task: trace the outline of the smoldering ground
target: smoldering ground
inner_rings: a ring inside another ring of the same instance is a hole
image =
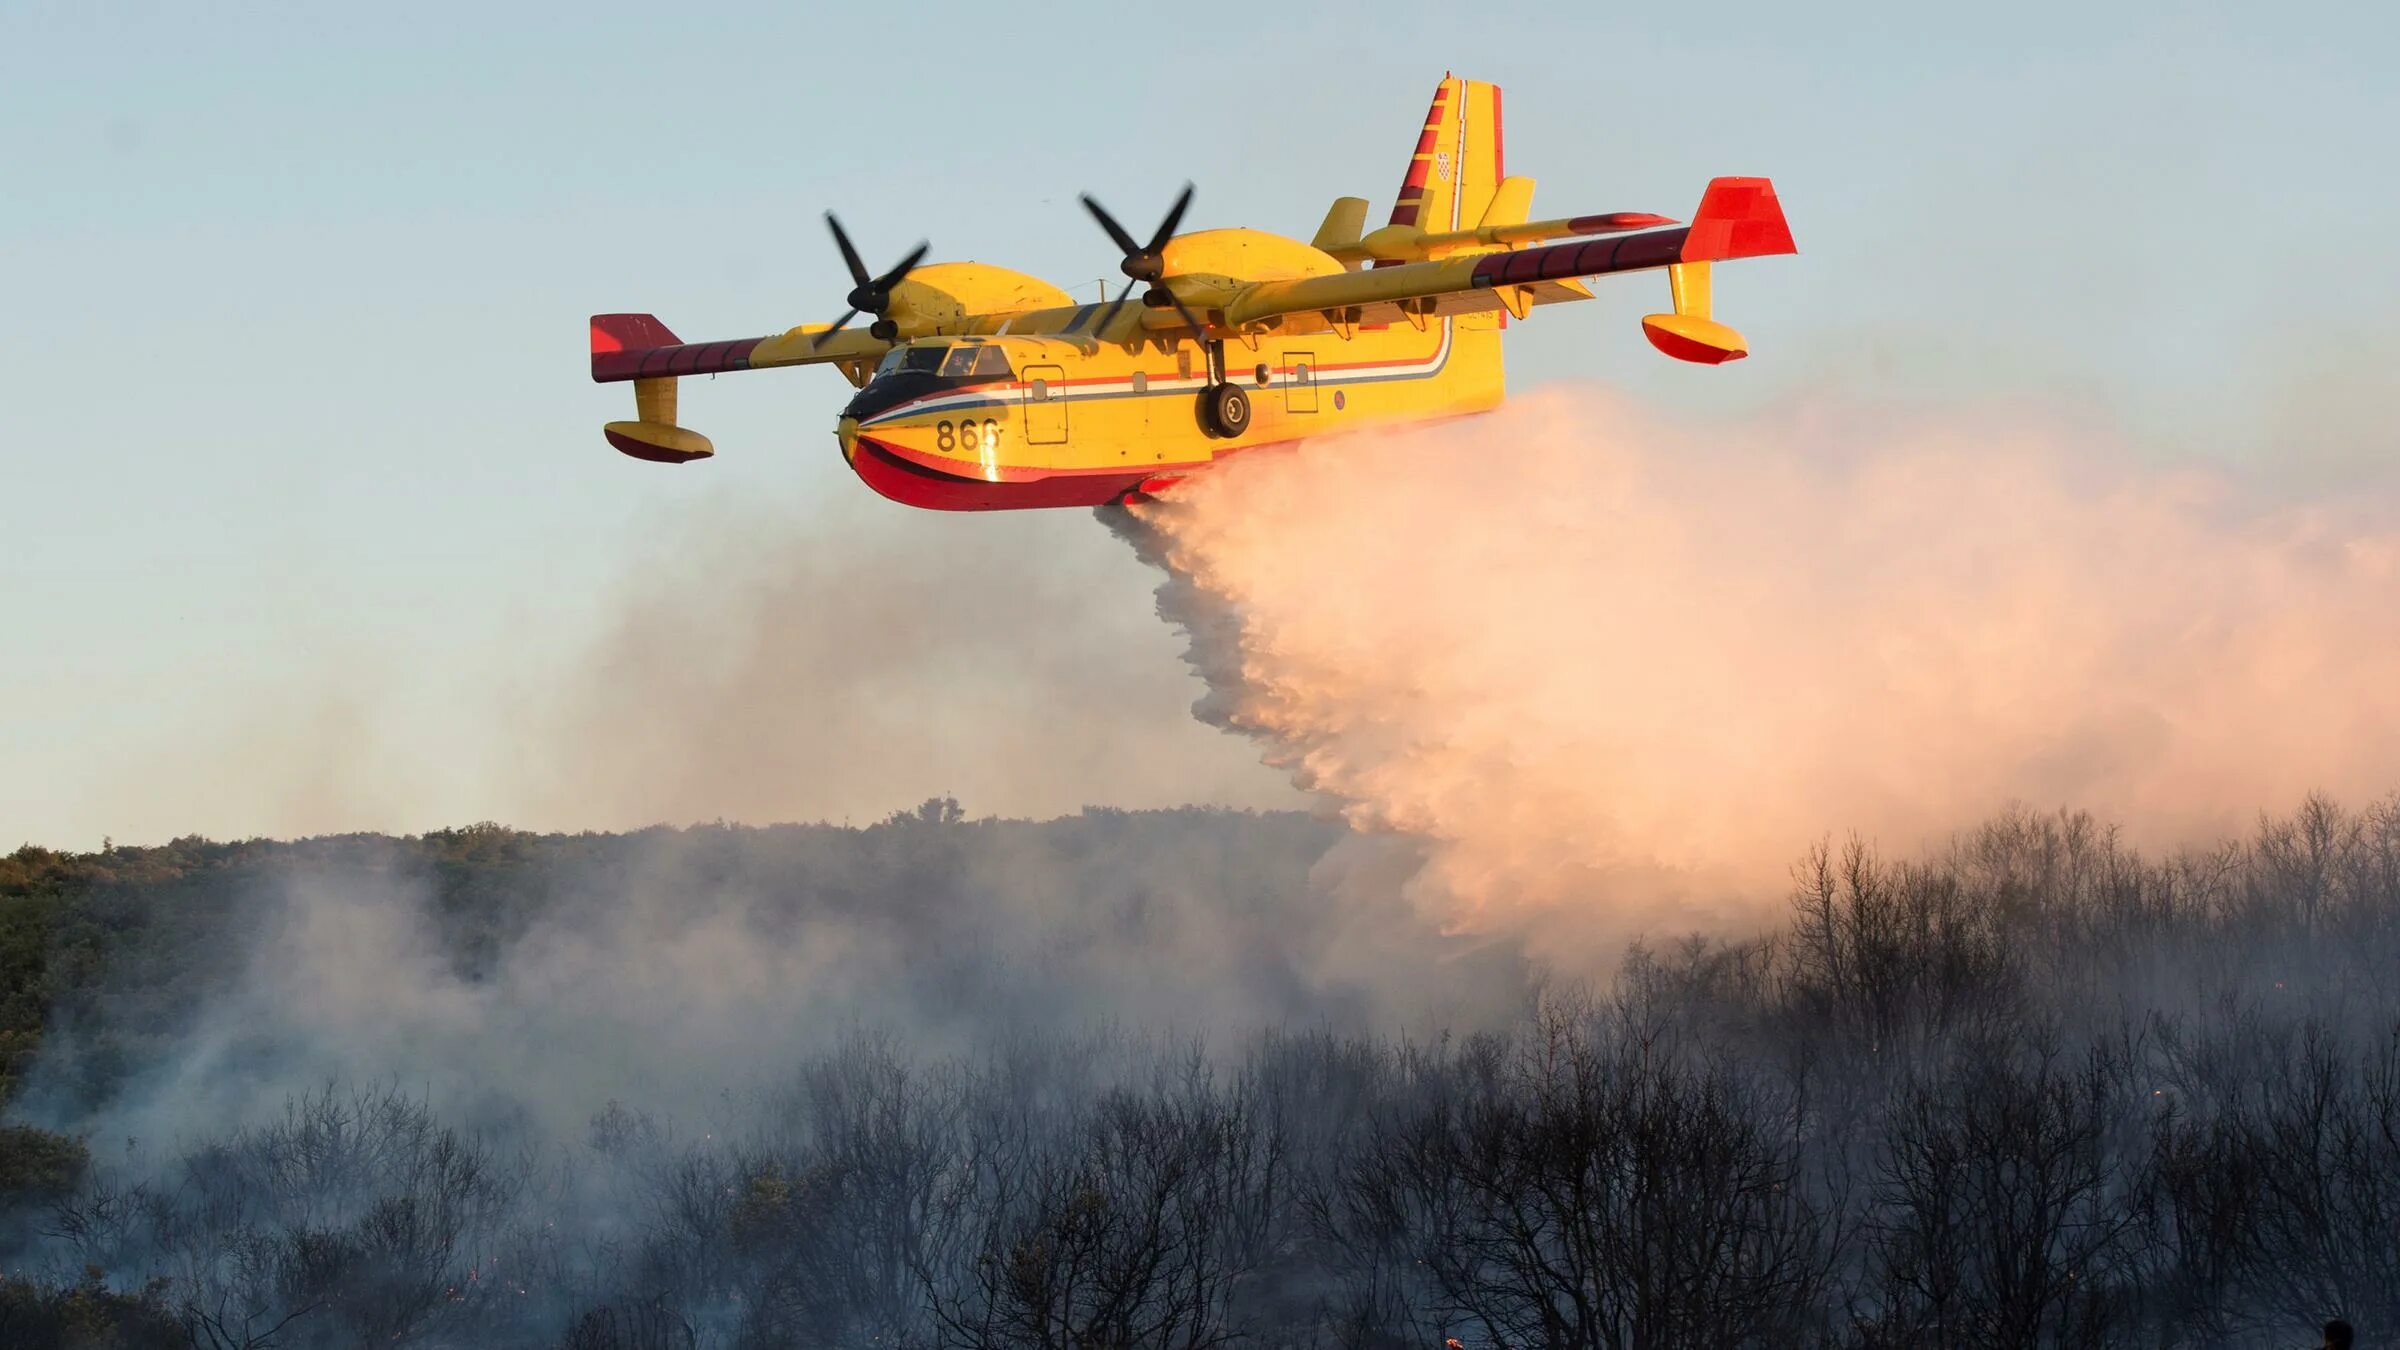
[[[1098,815],[1037,825],[966,822],[938,807],[882,826],[559,839],[488,829],[425,838],[128,850],[69,917],[107,931],[121,978],[74,1002],[25,1102],[79,1115],[88,1158],[35,1203],[11,1197],[0,1326],[41,1346],[105,1325],[128,1344],[530,1346],[1439,1344],[2280,1345],[2326,1314],[2400,1325],[2400,1151],[2400,800],[2353,812],[2315,800],[2209,852],[2145,860],[2089,819],[2012,815],[1919,862],[1852,847],[1803,858],[1783,933],[1637,955],[1606,998],[1557,989],[1460,1036],[1391,1032],[1432,991],[1525,988],[1522,968],[1482,968],[1404,917],[1381,923],[1389,985],[1343,988],[1304,957],[1361,937],[1313,918],[1309,873],[1330,835],[1299,817]],[[1197,1044],[1132,1026],[1180,998],[1282,1024]],[[222,928],[233,941],[215,965],[186,940]],[[295,888],[262,912],[244,898],[280,877]],[[647,908],[609,880],[686,902]]]
[[[329,1082],[368,1080],[407,1087],[457,1118],[570,1139],[609,1101],[691,1128],[727,1125],[795,1060],[869,1031],[938,1057],[1009,1038],[1093,1031],[1200,1042],[1264,1025],[1434,1030],[1502,1021],[1521,1005],[1525,974],[1513,961],[1314,893],[1309,876],[1340,832],[1300,814],[1099,811],[1049,822],[967,821],[942,798],[872,827],[700,827],[616,836],[526,836],[488,826],[409,841],[347,836],[290,845],[230,845],[178,894],[170,916],[118,895],[95,921],[130,933],[119,965],[58,1008],[36,1069],[11,1107],[18,1118],[107,1140],[181,1141],[250,1124],[292,1095]]]

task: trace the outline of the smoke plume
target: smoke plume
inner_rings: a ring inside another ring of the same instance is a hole
[[[2218,474],[2143,466],[2127,447],[2066,429],[1786,410],[1739,424],[1703,427],[1660,420],[1596,390],[1542,390],[1481,419],[1244,455],[1112,523],[1167,572],[1158,607],[1190,636],[1188,659],[1210,684],[1197,715],[1253,737],[1296,784],[1334,800],[1355,829],[1418,836],[1426,854],[1406,893],[1453,932],[1530,937],[1546,956],[1607,956],[1628,936],[1757,927],[1786,890],[1789,862],[1829,832],[1857,831],[1896,853],[1935,843],[2011,804],[2092,809],[2140,843],[2167,847],[2216,836],[2314,789],[2371,799],[2400,771],[2400,539],[2386,501],[2262,506]]]
[[[1299,814],[1101,811],[1039,823],[958,820],[956,803],[937,802],[873,827],[700,828],[619,836],[527,836],[489,826],[414,841],[363,837],[237,847],[253,858],[209,867],[183,882],[176,914],[132,908],[113,965],[54,1010],[41,1058],[10,1111],[33,1122],[110,1139],[184,1140],[250,1123],[326,1082],[390,1082],[424,1094],[454,1120],[531,1125],[540,1139],[570,1138],[607,1101],[688,1123],[726,1116],[721,1101],[777,1080],[797,1062],[867,1028],[934,1055],[1010,1039],[1114,1028],[1130,1035],[1216,1039],[1279,1023],[1355,1029],[1489,1024],[1514,1012],[1523,977],[1502,952],[1461,961],[1456,942],[1310,894],[1307,876],[1339,831]]]

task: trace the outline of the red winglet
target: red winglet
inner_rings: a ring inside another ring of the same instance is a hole
[[[1796,253],[1796,247],[1770,179],[1759,177],[1722,177],[1712,180],[1689,227],[1679,260],[1686,262],[1712,261]]]
[[[647,314],[603,314],[590,316],[590,350],[593,355],[680,345],[680,339],[654,316]]]

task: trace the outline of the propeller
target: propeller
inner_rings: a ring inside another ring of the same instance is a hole
[[[825,218],[854,284],[847,296],[848,311],[828,329],[815,335],[811,347],[820,347],[862,312],[875,315],[875,321],[868,330],[873,337],[888,342],[898,337],[897,325],[888,316],[891,305],[891,288],[922,260],[930,245],[922,240],[902,261],[879,276],[870,276],[860,256],[834,214],[828,211]]]
[[[1192,199],[1194,187],[1187,183],[1146,245],[1137,243],[1094,197],[1085,193],[1080,201],[1123,253],[1121,269],[1129,281],[1092,330],[1103,333],[1128,299],[1135,284],[1147,284],[1143,303],[1153,307],[1172,306],[1195,333],[1205,332],[1205,326],[1165,282],[1164,246],[1171,240]]]

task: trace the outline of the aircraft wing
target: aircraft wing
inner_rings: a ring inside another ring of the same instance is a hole
[[[857,374],[872,367],[893,344],[873,337],[862,327],[843,330],[818,345],[816,338],[828,325],[806,325],[774,336],[685,344],[653,316],[645,314],[592,315],[590,331],[592,379],[596,382],[615,382],[820,363],[845,364],[845,373]]]
[[[1341,323],[1377,323],[1507,309],[1521,317],[1528,306],[1590,297],[1580,277],[1797,252],[1771,182],[1764,178],[1718,178],[1711,182],[1690,225],[1516,249],[1507,249],[1293,280],[1258,282],[1247,286],[1224,307],[1222,322],[1232,329],[1281,315],[1314,312]]]
[[[590,317],[590,369],[595,382],[634,382],[637,419],[607,423],[603,432],[609,443],[632,458],[677,464],[708,457],[714,449],[706,437],[676,424],[678,377],[816,363],[837,363],[855,386],[865,384],[878,360],[892,346],[860,329],[848,329],[816,342],[828,325],[810,325],[773,336],[685,344],[656,317],[646,314],[603,314]]]

